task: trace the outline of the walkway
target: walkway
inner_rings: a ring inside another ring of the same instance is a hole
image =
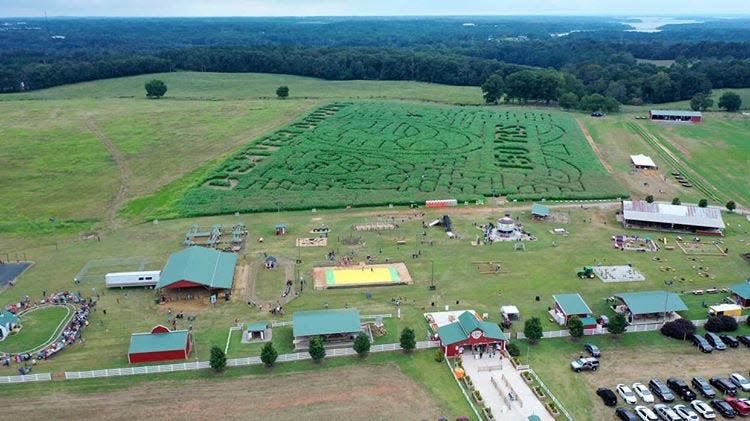
[[[464,354],[463,365],[465,372],[470,378],[482,397],[486,405],[490,407],[496,419],[509,420],[526,420],[531,415],[537,415],[542,420],[554,421],[554,419],[535,395],[523,379],[520,374],[505,357],[502,361],[496,357],[490,358],[486,355],[481,359],[474,359],[471,354]],[[511,389],[517,398],[512,401],[508,399],[508,394]]]

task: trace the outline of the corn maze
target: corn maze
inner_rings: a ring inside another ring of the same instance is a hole
[[[394,103],[363,103],[333,103],[318,109],[296,123],[254,141],[228,159],[197,186],[188,191],[178,206],[184,215],[193,215],[266,210],[404,204],[438,198],[455,198],[461,201],[496,195],[507,195],[509,199],[570,199],[611,198],[623,195],[623,190],[604,170],[573,120],[561,113],[515,109],[502,110],[476,107],[449,107]]]

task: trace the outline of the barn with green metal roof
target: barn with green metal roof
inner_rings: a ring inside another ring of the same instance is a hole
[[[198,246],[191,246],[171,255],[161,273],[160,279],[156,286],[157,289],[198,288],[205,288],[209,290],[226,289],[232,288],[235,269],[238,255]]]
[[[746,282],[732,285],[730,289],[732,294],[732,297],[737,304],[743,307],[750,307],[750,277]]]
[[[178,330],[170,331],[166,326],[158,325],[153,328],[150,332],[144,333],[135,333],[131,335],[130,343],[128,353],[128,359],[130,363],[155,362],[160,361],[183,360],[188,358],[192,349],[192,340],[191,333],[187,330]]]
[[[437,332],[443,350],[446,356],[451,357],[458,355],[461,349],[465,348],[476,347],[482,349],[486,352],[493,348],[497,348],[504,349],[504,345],[508,338],[501,330],[498,324],[482,320],[470,311],[465,311],[459,315],[457,319],[451,323],[438,327]]]
[[[578,317],[583,322],[584,328],[591,328],[595,327],[597,323],[592,311],[579,293],[568,293],[553,295],[554,307],[550,312],[553,317],[560,325],[565,326],[570,319],[574,316]]]
[[[652,319],[660,317],[669,317],[672,313],[687,310],[687,307],[678,294],[665,291],[644,291],[640,292],[632,292],[615,294],[615,297],[622,303],[616,307],[616,310],[626,314],[629,322],[637,321],[640,319]]]
[[[309,344],[309,340],[314,337],[323,337],[325,346],[343,346],[351,343],[362,330],[359,311],[355,309],[332,309],[326,310],[300,311],[293,313],[293,328],[294,344],[296,349],[306,349]]]

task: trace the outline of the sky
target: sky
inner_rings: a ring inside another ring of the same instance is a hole
[[[49,16],[274,16],[363,16],[434,15],[620,15],[639,16],[687,14],[718,15],[750,14],[750,0],[510,0],[191,0],[0,0],[0,17],[42,17],[45,13]]]

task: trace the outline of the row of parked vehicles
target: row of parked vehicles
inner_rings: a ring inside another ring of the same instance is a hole
[[[750,336],[744,335],[737,336],[727,335],[721,335],[721,336],[711,332],[707,332],[703,337],[697,334],[692,335],[692,342],[701,352],[710,353],[714,350],[718,350],[722,351],[727,349],[728,347],[733,348],[739,347],[740,343],[750,348]]]
[[[617,406],[617,394],[627,404],[634,406],[632,409],[623,407],[617,408],[615,414],[624,421],[659,421],[692,421],[701,419],[715,419],[717,412],[727,418],[733,418],[737,416],[750,416],[750,399],[736,397],[738,391],[750,392],[750,381],[739,373],[732,373],[728,378],[712,377],[708,380],[702,377],[693,377],[690,384],[678,378],[669,378],[666,383],[656,378],[650,380],[647,385],[640,383],[635,383],[631,386],[619,383],[615,388],[617,393],[607,388],[597,389],[597,395],[601,397],[606,406]],[[678,404],[671,407],[667,404],[674,402],[678,397],[690,405]],[[710,405],[698,398],[698,394],[709,400]],[[723,400],[718,396],[717,391],[726,396]],[[651,408],[644,405],[654,403],[660,401]],[[691,385],[697,392],[691,390]]]

